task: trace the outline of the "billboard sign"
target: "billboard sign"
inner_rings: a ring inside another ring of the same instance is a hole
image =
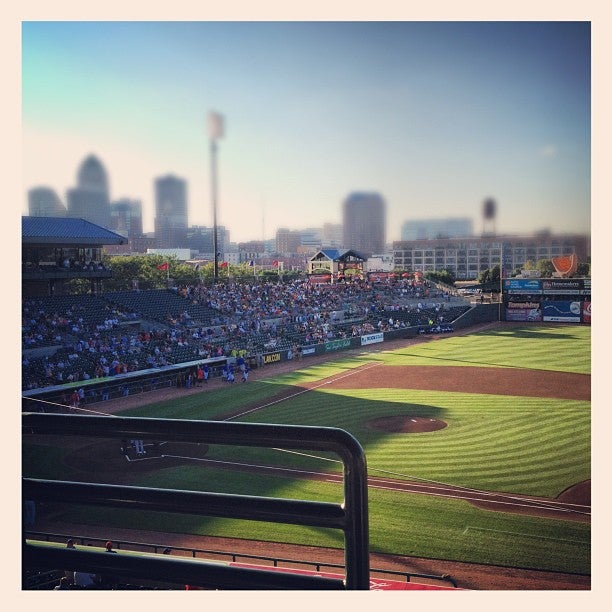
[[[506,321],[535,322],[542,322],[542,312],[538,304],[531,308],[530,307],[520,308],[515,307],[506,309]]]
[[[587,278],[583,279],[583,285],[582,294],[585,295],[591,295],[591,280],[590,278]]]
[[[325,351],[327,352],[339,350],[347,349],[351,347],[351,339],[341,339],[339,340],[330,341],[325,343]]]
[[[543,294],[554,295],[579,295],[583,288],[582,279],[547,279],[542,281]]]
[[[538,295],[542,294],[542,287],[539,279],[518,279],[515,278],[511,279],[503,279],[503,291],[509,294]]]
[[[274,353],[265,354],[261,357],[263,357],[263,364],[267,364],[280,362],[282,360],[281,358],[281,354],[280,352],[276,352]]]
[[[591,302],[586,300],[583,304],[583,314],[582,312],[583,319],[583,323],[591,324]]]
[[[361,346],[369,345],[375,343],[384,342],[384,334],[381,332],[375,333],[361,336]]]
[[[543,301],[542,303],[543,321],[560,322],[567,322],[580,323],[581,319],[581,303],[578,301],[566,301],[560,300],[558,301]]]

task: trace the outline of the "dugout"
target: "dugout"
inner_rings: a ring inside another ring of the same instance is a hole
[[[184,386],[188,374],[195,371],[198,365],[209,365],[211,379],[220,377],[223,366],[234,361],[232,358],[224,357],[199,360],[122,374],[101,378],[80,381],[42,388],[35,389],[22,392],[22,410],[33,412],[57,412],[61,410],[61,406],[70,406],[70,396],[74,390],[82,388],[85,393],[85,399],[81,407],[132,395],[149,392],[159,389],[170,387]]]

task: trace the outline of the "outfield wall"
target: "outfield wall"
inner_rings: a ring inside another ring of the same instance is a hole
[[[503,296],[503,320],[507,321],[531,323],[536,322],[553,322],[591,325],[591,278],[569,279],[534,279],[512,278],[503,280],[502,286]]]

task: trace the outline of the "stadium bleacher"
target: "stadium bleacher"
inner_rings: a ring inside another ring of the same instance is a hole
[[[471,308],[464,301],[450,302],[449,296],[433,291],[428,299],[408,285],[337,284],[314,288],[301,281],[284,285],[277,283],[250,284],[212,289],[188,288],[181,290],[122,291],[91,295],[69,295],[38,297],[24,300],[22,308],[22,388],[29,390],[99,377],[195,361],[218,356],[235,356],[239,351],[251,358],[268,352],[281,351],[374,332],[385,332],[412,327],[437,328],[441,324],[449,324]]]

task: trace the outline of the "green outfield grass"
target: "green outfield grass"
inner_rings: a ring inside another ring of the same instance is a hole
[[[488,330],[464,336],[450,336],[442,340],[414,345],[399,350],[380,353],[378,357],[388,365],[459,365],[485,367],[513,367],[582,373],[590,373],[591,363],[591,330],[589,326],[536,326],[530,327],[509,324],[502,329]]]
[[[291,386],[296,396],[239,418],[243,421],[331,426],[343,428],[355,435],[365,448],[369,474],[436,481],[481,489],[553,497],[571,485],[590,478],[590,402],[399,389],[331,390],[323,385],[305,393],[300,385],[317,382],[377,359],[388,365],[453,365],[526,368],[584,373],[590,372],[590,327],[573,326],[510,326],[502,329],[440,339],[392,351],[352,355],[310,367],[306,358],[301,370],[272,379],[260,379],[125,411],[124,415],[188,419],[212,419],[251,405],[265,405],[281,390]],[[590,525],[480,510],[463,501],[369,489],[371,547],[373,551],[590,574]],[[189,465],[133,476],[133,484],[139,485],[335,501],[341,500],[342,490],[339,485]],[[196,517],[165,517],[83,509],[62,510],[74,522],[93,522],[138,527],[145,521],[162,530],[336,546],[342,546],[341,534],[331,531]],[[209,458],[331,471],[340,469],[330,456],[313,457],[277,451],[212,446]],[[448,426],[438,431],[419,434],[386,434],[369,429],[366,422],[375,417],[395,415],[423,416],[443,420]],[[60,450],[37,446],[24,454],[24,474],[47,478],[61,463]],[[73,472],[62,467],[62,477],[71,477]]]

